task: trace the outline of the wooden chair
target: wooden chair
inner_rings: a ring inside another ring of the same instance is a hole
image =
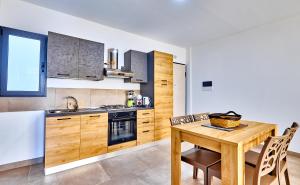
[[[197,180],[198,174],[198,169],[202,170],[204,174],[204,185],[208,184],[207,174],[207,170],[209,166],[213,165],[221,160],[221,156],[220,154],[200,147],[196,145],[195,144],[194,148],[188,150],[184,152],[182,152],[181,156],[181,160],[193,166],[194,167],[193,174],[193,178]],[[182,116],[180,117],[170,118],[172,127],[174,125],[185,124],[193,122],[190,118],[192,116],[188,116],[186,117]]]
[[[294,122],[290,128],[289,129],[290,132],[289,133],[288,139],[286,141],[283,145],[279,161],[280,168],[280,173],[279,178],[285,176],[285,180],[287,185],[290,185],[289,175],[288,171],[287,162],[287,153],[289,145],[294,136],[296,132],[299,127],[298,123]],[[252,151],[250,151],[246,153],[245,160],[247,164],[253,166],[254,168],[257,164],[258,159],[259,157],[259,153]]]
[[[189,115],[185,116],[183,116],[175,117],[171,118],[170,121],[172,126],[175,125],[179,125],[193,122],[193,116]]]
[[[290,132],[287,128],[283,136],[270,137],[266,140],[261,153],[258,158],[257,165],[255,168],[249,165],[245,164],[245,185],[275,185],[279,184],[279,160],[283,146],[288,138]],[[212,177],[216,177],[221,180],[221,162],[220,162],[208,168],[208,180],[209,185],[211,185]]]
[[[200,121],[208,120],[209,119],[209,115],[208,117],[209,113],[201,113],[199,114],[195,114],[194,113],[193,118],[195,122]]]

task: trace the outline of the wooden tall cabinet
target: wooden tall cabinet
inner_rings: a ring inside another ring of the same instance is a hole
[[[145,96],[149,96],[152,100],[154,106],[155,128],[155,140],[159,140],[170,136],[170,119],[173,115],[173,55],[156,51],[148,53],[148,84],[141,84],[141,93]]]

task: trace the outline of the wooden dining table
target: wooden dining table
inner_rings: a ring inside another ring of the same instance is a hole
[[[205,121],[196,122],[180,125],[171,126],[171,181],[172,185],[181,185],[181,142],[185,141],[219,153],[221,153],[221,173],[222,185],[244,185],[245,173],[245,152],[265,141],[268,137],[277,135],[278,128],[276,124],[265,123],[253,121],[241,121],[241,124],[246,125],[245,127],[231,131],[224,131],[213,128],[204,127],[203,124],[209,124],[209,120]]]

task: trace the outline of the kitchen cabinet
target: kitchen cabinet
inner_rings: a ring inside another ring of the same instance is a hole
[[[62,117],[52,117],[46,119],[45,140],[45,167],[47,168],[67,163],[74,161],[79,160],[80,140],[80,120],[81,120],[80,116],[64,116]]]
[[[49,32],[48,35],[48,53],[47,51],[48,59],[48,74],[47,74],[49,78],[78,78],[78,59],[79,43],[79,39],[74,37],[64,35],[51,32]]]
[[[80,159],[82,159],[97,156],[102,154],[107,153],[108,123],[108,114],[106,113],[101,113],[97,114],[81,115],[81,136],[80,155]]]
[[[147,83],[148,79],[147,74],[147,53],[142,52],[133,50],[128,50],[124,55],[124,69],[130,71],[134,73],[134,75],[132,78],[126,79],[125,78],[125,82],[138,83]]]
[[[77,38],[52,32],[48,32],[48,78],[67,78],[76,79],[99,80],[103,80],[104,58],[104,44]]]
[[[155,140],[159,140],[170,136],[170,118],[173,117],[173,55],[156,51],[154,51],[148,54],[148,84],[141,84],[141,92],[144,96],[148,96],[151,98],[154,105],[155,128],[154,133],[155,131]]]
[[[154,140],[154,110],[152,109],[149,109],[145,110],[138,110],[137,113],[137,145],[145,144],[146,143],[153,142]]]
[[[104,68],[104,44],[86,40],[81,39],[79,40],[78,71],[79,74],[78,79],[97,80],[103,80],[104,78],[103,72]]]

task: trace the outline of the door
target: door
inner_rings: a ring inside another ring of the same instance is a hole
[[[173,68],[174,87],[173,88],[173,102],[174,106],[173,110],[174,112],[174,116],[184,116],[186,113],[186,74],[185,76],[186,71],[186,67],[184,64],[180,64],[174,63]]]
[[[79,43],[79,39],[77,38],[59,34],[55,33],[49,32],[48,37],[48,77],[51,78],[78,78],[78,57]]]
[[[80,39],[79,45],[79,51],[78,62],[79,68],[78,67],[79,74],[79,78],[81,79],[94,80],[103,80],[104,78],[103,74],[104,62],[104,44],[86,40]]]

